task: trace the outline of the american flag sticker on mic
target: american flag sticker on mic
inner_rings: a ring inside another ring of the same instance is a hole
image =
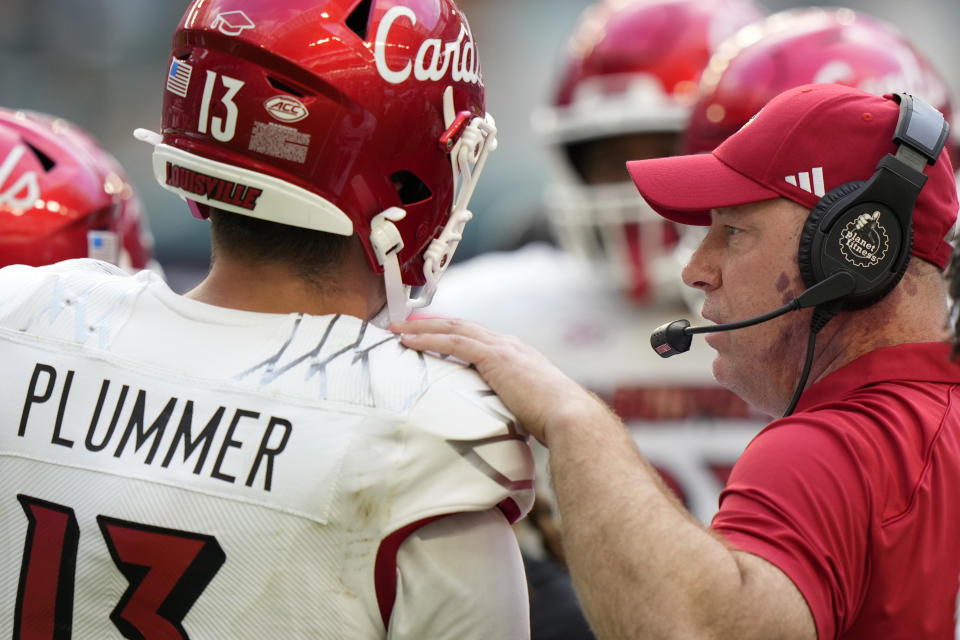
[[[171,92],[181,97],[186,98],[188,93],[189,85],[192,73],[192,66],[185,62],[173,58],[166,82],[166,89]]]

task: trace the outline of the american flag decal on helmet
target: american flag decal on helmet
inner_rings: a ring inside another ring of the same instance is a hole
[[[166,82],[166,89],[171,92],[181,97],[186,98],[188,93],[190,80],[192,75],[192,65],[174,58],[172,61]]]

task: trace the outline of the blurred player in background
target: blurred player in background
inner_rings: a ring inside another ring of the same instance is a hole
[[[528,601],[521,556],[510,526],[531,508],[533,456],[510,415],[472,369],[410,350],[379,326],[428,301],[470,215],[466,207],[497,131],[485,108],[485,87],[474,37],[466,20],[452,0],[197,0],[188,7],[175,33],[163,86],[162,134],[138,129],[137,136],[153,145],[153,167],[161,185],[186,199],[194,216],[210,219],[213,257],[210,273],[199,286],[181,297],[149,270],[131,276],[100,261],[73,260],[46,267],[11,266],[0,271],[0,399],[8,427],[0,435],[0,635],[10,637],[163,638],[488,639],[529,637]],[[33,184],[61,158],[38,143],[16,152],[35,163],[15,176],[6,197],[33,203]],[[423,286],[421,297],[410,299],[411,286]]]
[[[705,522],[712,516],[727,470],[762,423],[739,399],[714,383],[707,354],[688,354],[680,370],[665,374],[661,361],[649,350],[649,329],[682,313],[680,266],[673,261],[677,230],[641,202],[625,169],[627,159],[676,153],[695,100],[700,75],[716,46],[739,28],[764,16],[761,7],[747,0],[598,1],[585,10],[570,38],[550,105],[533,114],[533,124],[549,147],[553,179],[545,200],[550,228],[560,248],[537,242],[515,251],[482,255],[451,268],[428,314],[467,318],[528,341],[574,378],[602,396],[630,424],[637,439],[671,485]],[[538,505],[518,529],[531,587],[532,637],[546,640],[590,637],[562,567],[562,549],[553,517],[544,465],[538,471]]]
[[[906,91],[921,98],[942,112],[948,120],[952,117],[951,89],[931,63],[896,27],[874,17],[845,8],[813,8],[790,9],[776,13],[741,31],[722,45],[703,74],[699,98],[684,138],[683,149],[685,153],[709,152],[740,128],[772,98],[787,89],[804,84],[829,82],[856,87],[878,95],[895,91]]]
[[[153,257],[153,241],[140,200],[118,162],[89,134],[64,119],[41,113],[0,108],[0,266],[19,264],[38,266],[73,258],[95,258],[107,261],[131,272],[146,268],[163,273]]]
[[[452,269],[430,311],[442,315],[459,315],[525,338],[580,382],[600,393],[630,424],[631,418],[721,412],[736,414],[743,408],[718,402],[719,395],[679,392],[699,379],[709,388],[712,377],[704,363],[691,363],[676,380],[659,362],[643,358],[647,350],[632,351],[629,346],[648,342],[647,324],[636,324],[645,317],[678,312],[679,268],[687,257],[674,250],[675,229],[628,196],[632,183],[595,184],[601,175],[627,177],[621,159],[634,148],[637,158],[646,157],[643,145],[659,144],[663,155],[677,149],[692,153],[708,151],[740,127],[771,98],[786,88],[804,83],[831,81],[879,93],[901,88],[923,98],[951,119],[950,88],[926,58],[891,25],[848,9],[807,8],[784,11],[750,24],[717,46],[700,86],[688,103],[689,128],[656,135],[622,134],[643,121],[641,105],[656,102],[649,95],[631,111],[629,100],[645,96],[639,87],[655,86],[653,75],[640,71],[642,40],[617,39],[620,26],[643,30],[626,18],[643,17],[683,3],[634,2],[632,10],[612,2],[591,7],[571,41],[574,62],[566,65],[555,106],[537,114],[554,145],[555,174],[563,178],[550,187],[548,202],[559,242],[570,253],[588,256],[599,269],[585,273],[580,264],[549,248],[534,245],[512,253],[481,256]],[[702,438],[673,465],[661,461],[659,449],[636,420],[634,432],[658,465],[676,480],[690,508],[705,521],[716,507],[717,482],[702,482],[704,475],[691,473],[690,457],[708,441]],[[633,55],[637,61],[635,94],[624,89],[605,97],[603,87],[630,87],[625,72]],[[659,122],[686,122],[674,111],[659,109]],[[723,472],[714,455],[708,455],[711,464],[695,466]],[[628,296],[611,296],[613,280]],[[646,30],[658,22],[646,19],[637,22]],[[598,53],[615,51],[620,55],[600,58]],[[613,194],[624,188],[622,204]],[[653,433],[681,433],[673,428]],[[610,79],[599,73],[594,69],[608,70]],[[683,447],[666,447],[676,454]]]
[[[943,113],[949,123],[953,115],[953,102],[950,87],[933,65],[896,27],[874,17],[842,7],[785,9],[741,30],[721,45],[703,74],[698,98],[682,143],[683,153],[708,153],[739,129],[771,99],[786,89],[805,84],[828,82],[859,88],[878,95],[903,90],[920,97]],[[684,227],[675,257],[678,264],[686,264],[703,235],[703,228]],[[703,294],[685,286],[683,292],[691,309],[698,313]],[[952,130],[952,143],[948,146],[955,168],[960,158],[960,137]]]
[[[535,112],[532,123],[549,145],[554,179],[545,195],[548,219],[560,248],[538,243],[510,252],[482,255],[452,268],[428,313],[467,318],[527,340],[566,372],[609,402],[631,425],[670,482],[698,515],[707,520],[714,510],[724,468],[733,462],[757,424],[743,403],[714,383],[706,356],[699,360],[691,353],[681,372],[664,373],[660,359],[649,350],[649,327],[683,312],[679,266],[674,260],[677,230],[640,201],[625,169],[626,159],[676,153],[696,98],[700,75],[715,48],[727,37],[764,15],[758,6],[745,0],[669,1],[638,0],[597,2],[584,12],[570,38],[551,105]],[[730,429],[717,429],[718,419]]]

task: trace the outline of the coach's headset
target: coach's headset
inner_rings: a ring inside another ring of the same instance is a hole
[[[838,298],[843,310],[861,309],[874,303],[891,291],[901,279],[910,260],[913,239],[912,214],[920,192],[928,177],[924,172],[925,166],[935,164],[947,140],[950,127],[940,112],[921,100],[906,93],[896,93],[893,97],[901,105],[893,141],[898,147],[895,155],[887,154],[881,159],[873,176],[868,181],[854,181],[841,184],[823,196],[810,212],[800,238],[798,253],[801,276],[809,290],[837,273],[848,273],[854,281],[853,291]]]
[[[878,301],[890,292],[903,277],[911,256],[913,239],[912,214],[920,192],[928,177],[924,172],[926,165],[934,165],[948,139],[950,127],[940,112],[925,102],[901,91],[892,95],[901,108],[892,141],[899,146],[895,154],[886,154],[879,162],[873,176],[865,181],[852,181],[840,185],[824,195],[810,211],[799,240],[798,259],[801,276],[808,289],[788,304],[765,314],[737,322],[692,328],[687,320],[678,320],[659,327],[651,336],[651,345],[662,358],[689,351],[693,334],[734,330],[757,324],[801,308],[814,307],[805,365],[798,385],[785,415],[792,412],[806,383],[812,361],[816,333],[840,311],[862,309]]]

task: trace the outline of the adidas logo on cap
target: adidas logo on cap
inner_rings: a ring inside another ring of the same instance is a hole
[[[815,167],[809,172],[800,172],[796,175],[788,175],[784,178],[786,182],[803,190],[821,197],[825,195],[823,176],[823,167]],[[811,183],[811,174],[812,176],[812,186]]]

